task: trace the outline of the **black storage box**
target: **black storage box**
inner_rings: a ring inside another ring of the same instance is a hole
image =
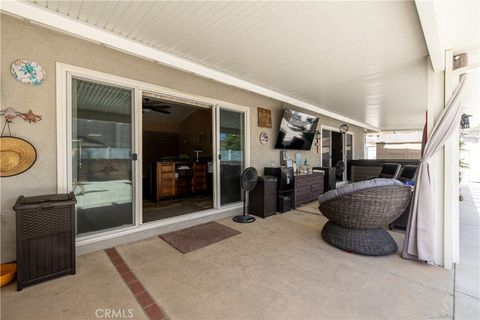
[[[31,285],[68,274],[75,274],[75,206],[76,200],[73,192],[66,194],[59,194],[30,197],[19,196],[14,207],[16,214],[16,239],[17,261],[17,290],[21,290],[25,287]]]
[[[265,176],[263,177],[259,177],[257,184],[254,190],[249,193],[249,213],[253,214],[260,217],[265,218],[276,213],[277,207],[277,178],[270,176]]]

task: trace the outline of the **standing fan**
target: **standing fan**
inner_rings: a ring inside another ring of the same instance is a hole
[[[345,162],[341,160],[335,164],[336,174],[337,178],[343,178],[343,174],[345,170]]]
[[[258,173],[256,169],[252,167],[249,167],[244,170],[241,176],[241,186],[243,190],[243,215],[240,215],[233,217],[233,221],[240,223],[250,223],[255,221],[255,218],[252,216],[247,214],[246,211],[247,192],[249,192],[254,189],[257,183],[258,177]]]

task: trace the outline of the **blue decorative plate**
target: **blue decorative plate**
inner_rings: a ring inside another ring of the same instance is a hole
[[[11,72],[15,79],[21,83],[36,86],[42,85],[46,78],[46,73],[42,66],[37,63],[33,61],[27,60],[17,60],[12,63],[11,68]]]

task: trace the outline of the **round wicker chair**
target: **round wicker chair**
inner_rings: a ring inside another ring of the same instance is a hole
[[[365,255],[376,256],[388,255],[394,253],[398,250],[397,244],[388,232],[382,228],[392,222],[400,216],[409,204],[411,193],[411,188],[394,179],[374,179],[372,180],[359,182],[347,185],[339,189],[330,191],[319,197],[319,209],[329,220],[322,229],[322,238],[329,243],[339,248],[347,251]]]

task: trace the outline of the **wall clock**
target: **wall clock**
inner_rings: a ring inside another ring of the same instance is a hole
[[[17,60],[12,63],[11,68],[11,72],[14,78],[18,81],[24,84],[35,86],[39,86],[44,83],[46,77],[46,73],[42,66],[35,62],[30,60]]]
[[[268,134],[265,132],[261,132],[259,138],[261,144],[263,144],[263,145],[268,143]]]

